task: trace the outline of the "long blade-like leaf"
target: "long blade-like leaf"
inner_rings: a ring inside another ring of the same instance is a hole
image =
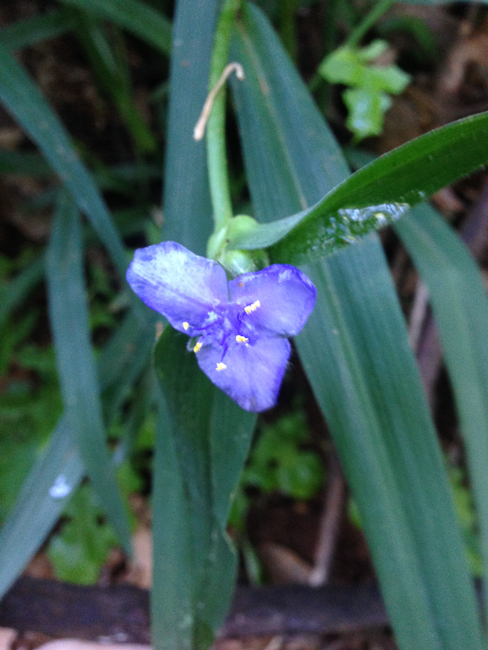
[[[419,206],[397,225],[397,231],[408,249],[418,270],[427,286],[458,408],[462,432],[466,443],[469,467],[479,521],[482,550],[485,572],[488,576],[488,349],[486,343],[488,339],[488,299],[475,262],[461,241],[439,215],[430,206]]]
[[[62,0],[65,4],[75,6],[103,18],[111,20],[133,33],[168,56],[171,51],[171,23],[163,14],[144,2],[137,0]]]
[[[131,552],[130,532],[106,441],[103,422],[98,381],[90,338],[88,310],[83,274],[81,227],[78,212],[72,201],[63,195],[55,217],[51,239],[47,254],[46,271],[49,293],[49,306],[51,325],[56,354],[56,359],[67,419],[77,441],[86,469],[101,500],[109,520],[117,532],[121,541],[127,552]]]
[[[235,557],[229,545],[225,531],[231,492],[236,486],[246,455],[255,420],[253,415],[245,412],[212,385],[195,364],[194,356],[186,350],[186,338],[167,329],[156,348],[156,365],[167,408],[161,410],[154,470],[154,559],[152,605],[153,638],[156,649],[175,648],[207,648],[227,609],[235,581]],[[171,75],[168,141],[165,171],[165,192],[163,236],[179,242],[194,251],[204,253],[212,225],[204,145],[193,140],[192,133],[206,96],[212,38],[220,1],[179,0],[176,9]]]
[[[179,565],[186,607],[180,610],[164,612],[158,606],[157,613],[166,620],[157,622],[166,630],[165,640],[170,629],[175,635],[174,647],[207,648],[224,617],[232,594],[236,572],[236,558],[225,533],[231,495],[236,486],[248,451],[255,420],[255,414],[244,411],[212,384],[199,369],[194,355],[187,351],[187,337],[168,328],[160,339],[156,349],[156,367],[166,402],[166,426],[159,436],[172,436],[173,442],[159,441],[164,448],[174,447],[175,459],[172,463],[175,486],[170,491],[177,490],[180,495],[179,511],[174,513],[175,503],[166,503],[172,494],[166,495],[158,507],[166,512],[165,527],[160,529],[161,543],[168,549],[168,537],[172,536],[172,519],[168,520],[169,512],[175,520],[175,526],[183,528],[184,539],[158,563],[162,572],[173,572],[175,564]],[[160,598],[165,602],[181,599],[181,593],[173,593],[174,585],[169,588],[162,583],[158,586]],[[159,472],[165,475],[167,459],[159,457]],[[180,478],[176,477],[175,461],[180,468]],[[191,621],[186,630],[183,625],[185,618]]]
[[[318,288],[317,308],[296,342],[300,356],[334,438],[358,507],[400,647],[407,649],[479,648],[483,646],[474,596],[441,455],[409,345],[402,316],[384,257],[376,237],[371,237],[307,269]],[[303,209],[303,198],[311,204],[331,189],[329,178],[346,175],[346,167],[337,145],[331,146],[331,138],[324,124],[318,127],[319,115],[266,21],[256,9],[248,8],[238,32],[234,57],[245,66],[247,88],[234,84],[252,197],[258,219],[263,215],[265,221]],[[279,137],[271,141],[268,135],[270,121]],[[326,174],[319,175],[320,160],[327,160]],[[253,124],[252,133],[245,129],[245,124]],[[323,148],[321,158],[314,153]],[[282,196],[290,197],[284,206]],[[294,186],[286,180],[293,176]]]
[[[71,143],[67,132],[38,89],[8,50],[0,43],[0,100],[22,126],[42,151],[73,197],[79,209],[87,215],[96,231],[107,248],[117,269],[123,276],[127,265],[123,245],[106,207],[89,173],[79,159]]]
[[[13,50],[33,45],[42,41],[57,37],[69,31],[73,26],[73,20],[71,15],[67,10],[61,9],[22,20],[3,28],[0,32],[0,43],[6,47]]]

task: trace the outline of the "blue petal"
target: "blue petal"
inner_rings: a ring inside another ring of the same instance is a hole
[[[127,272],[127,281],[136,294],[151,308],[164,315],[175,329],[192,335],[194,329],[203,328],[215,315],[214,309],[220,305],[228,303],[227,277],[224,270],[217,262],[196,255],[175,242],[165,242],[137,250]]]
[[[305,274],[295,267],[288,265],[276,264],[254,273],[243,274],[229,283],[230,300],[245,309],[243,318],[252,326],[266,330],[282,336],[294,336],[301,330],[314,307],[316,298],[316,288]]]
[[[286,338],[261,338],[253,345],[235,342],[230,345],[222,360],[222,347],[214,343],[205,346],[195,354],[200,367],[211,380],[215,384],[241,406],[245,410],[259,412],[269,409],[276,404],[277,399],[283,377],[290,354],[291,346]],[[226,366],[220,370],[216,369],[221,362]]]

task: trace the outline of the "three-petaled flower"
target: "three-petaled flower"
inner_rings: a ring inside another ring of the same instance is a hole
[[[189,349],[195,353],[199,366],[209,379],[246,410],[260,412],[275,405],[291,349],[288,337],[296,335],[303,327],[315,304],[316,290],[312,282],[298,269],[290,265],[274,264],[260,271],[244,274],[228,282],[223,266],[213,260],[198,256],[175,242],[165,242],[137,250],[127,272],[127,279],[132,289],[148,306],[165,316],[175,329],[190,336]]]

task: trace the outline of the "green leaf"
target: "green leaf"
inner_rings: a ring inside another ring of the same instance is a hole
[[[386,93],[366,90],[362,88],[347,89],[343,94],[344,103],[348,109],[349,114],[345,125],[359,138],[380,134],[383,126],[384,114],[391,105],[391,101]]]
[[[469,470],[479,522],[484,575],[488,576],[488,354],[486,343],[488,336],[488,298],[475,262],[458,237],[436,212],[426,204],[418,207],[397,225],[397,229],[428,289],[459,414],[461,429],[466,446]]]
[[[375,237],[367,237],[361,243],[305,269],[318,288],[317,306],[296,343],[304,368],[335,440],[352,493],[358,506],[387,607],[400,648],[431,649],[483,648],[475,596],[466,563],[460,531],[457,524],[444,464],[406,334],[405,325],[381,246]],[[348,174],[339,150],[263,16],[254,8],[246,8],[233,55],[245,67],[247,88],[233,85],[255,213],[269,220],[305,207],[303,201],[313,202]]]
[[[88,311],[83,275],[81,228],[77,209],[67,197],[63,196],[56,214],[46,260],[46,273],[49,292],[49,311],[59,377],[67,418],[74,432],[86,469],[103,504],[108,517],[118,534],[121,542],[127,553],[131,552],[130,531],[116,480],[116,476],[107,445],[102,417],[99,386],[90,338]]]
[[[65,417],[59,421],[41,458],[37,461],[23,485],[14,507],[7,520],[0,530],[0,595],[5,594],[31,558],[41,545],[60,515],[73,492],[83,477],[85,470],[73,438],[71,427]]]
[[[44,258],[40,257],[29,264],[12,279],[8,283],[0,285],[0,329],[4,324],[14,309],[22,303],[32,290],[42,279],[44,270]]]
[[[165,630],[165,647],[207,648],[226,613],[232,595],[236,573],[236,557],[225,532],[232,494],[236,487],[249,447],[255,421],[255,414],[244,411],[212,384],[199,368],[194,354],[187,350],[187,337],[168,327],[158,341],[155,353],[155,363],[165,402],[165,424],[158,430],[159,446],[173,456],[171,473],[175,486],[168,486],[168,459],[157,455],[155,468],[157,474],[164,477],[167,492],[154,510],[165,524],[158,523],[157,549],[158,569],[167,579],[158,585],[158,597],[164,603],[180,601],[184,594],[184,603],[178,609],[166,611],[155,604],[152,611],[159,617],[157,626]],[[176,547],[169,551],[174,526],[181,534]],[[181,585],[175,586],[172,581],[178,578]],[[179,566],[178,575],[174,574],[175,566]],[[168,640],[168,634],[174,635],[173,641]],[[174,576],[168,583],[168,574]]]
[[[66,5],[73,6],[105,19],[110,20],[131,32],[166,55],[171,53],[171,22],[159,11],[155,9],[145,2],[137,0],[61,0]]]
[[[213,30],[220,2],[207,3],[202,1],[178,0],[174,23],[175,38],[180,45],[173,48],[171,60],[167,142],[164,175],[164,220],[162,233],[163,239],[175,241],[182,244],[197,254],[205,255],[207,242],[213,230],[212,213],[208,183],[205,143],[193,140],[193,130],[207,96],[210,56],[213,39]],[[198,31],[194,25],[199,25]]]
[[[157,147],[155,139],[149,128],[145,122],[133,98],[126,48],[119,30],[113,28],[110,40],[99,18],[77,11],[76,32],[89,58],[92,69],[98,79],[101,90],[111,96],[121,117],[132,137],[138,149],[142,154],[155,151]]]
[[[67,11],[63,9],[59,9],[46,14],[42,14],[22,20],[3,28],[0,32],[0,44],[11,50],[21,49],[64,34],[73,27],[73,22],[71,14]]]
[[[231,492],[236,487],[254,425],[254,417],[242,411],[228,398],[212,385],[196,366],[194,356],[186,351],[186,337],[176,335],[168,329],[163,335],[156,349],[156,362],[164,395],[161,400],[154,467],[154,558],[152,604],[153,637],[156,650],[208,647],[228,607],[235,579],[235,557],[229,546],[225,531]],[[168,137],[165,170],[163,235],[202,255],[212,230],[212,216],[207,179],[204,142],[197,143],[192,139],[193,128],[206,98],[210,56],[214,30],[220,2],[178,0],[174,23],[174,46],[171,62]]]
[[[303,211],[271,224],[262,225],[251,233],[232,242],[233,247],[248,249],[268,247],[276,244],[271,251],[273,259],[297,262],[316,259],[327,255],[357,240],[372,231],[398,219],[411,207],[421,202],[441,188],[488,163],[488,111],[456,122],[423,135],[383,156],[358,171],[333,189],[309,209],[305,209],[302,196],[295,177],[293,186],[300,195],[300,202],[294,207]],[[254,99],[263,102],[263,92],[253,86]],[[295,158],[290,165],[296,175],[298,166]],[[314,176],[319,172],[318,161],[314,168]],[[318,201],[315,192],[312,201]]]
[[[8,50],[0,44],[0,100],[39,147],[74,199],[79,209],[86,214],[95,230],[107,248],[115,265],[123,276],[127,265],[123,244],[113,224],[109,213],[89,173],[79,159],[71,143],[67,132],[38,89]]]

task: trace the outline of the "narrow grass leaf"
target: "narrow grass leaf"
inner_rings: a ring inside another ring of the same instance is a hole
[[[40,458],[36,463],[23,485],[13,509],[0,531],[0,598],[8,590],[46,538],[85,474],[85,469],[73,437],[72,429],[65,416],[59,422]]]
[[[46,260],[46,271],[49,293],[49,311],[59,377],[68,422],[74,433],[87,471],[100,498],[109,520],[117,532],[126,552],[131,553],[130,534],[127,519],[117,485],[115,473],[107,445],[102,417],[99,386],[90,338],[87,301],[83,277],[81,228],[78,212],[71,200],[63,196],[56,214]]]
[[[79,159],[65,129],[40,92],[6,47],[0,44],[0,100],[6,108],[21,125],[41,150],[72,196],[80,210],[86,214],[95,230],[107,248],[117,269],[123,276],[127,265],[123,244],[113,224],[109,213],[89,173]]]
[[[171,22],[162,13],[145,2],[137,0],[61,0],[66,5],[73,6],[105,19],[110,20],[126,29],[154,47],[164,54],[169,56],[171,52]]]
[[[0,154],[0,173],[5,174],[19,174],[38,177],[52,176],[53,172],[51,168],[43,158],[38,153],[27,153],[15,151],[2,151]]]
[[[403,319],[385,259],[377,238],[372,234],[363,241],[305,269],[318,288],[317,307],[296,342],[300,357],[335,441],[358,508],[399,646],[406,649],[479,648],[483,646],[475,596],[466,563],[460,531],[457,525],[444,464],[409,344]],[[238,28],[233,57],[245,67],[247,90],[235,83],[234,87],[251,193],[257,218],[268,221],[304,208],[304,200],[311,205],[347,175],[347,168],[340,151],[320,117],[263,15],[249,5]],[[271,122],[278,136],[271,140],[267,135]],[[322,176],[319,171],[325,159],[327,165]]]
[[[121,117],[133,139],[137,149],[142,154],[156,151],[157,145],[155,139],[143,118],[134,100],[131,84],[126,47],[120,30],[113,28],[109,39],[101,19],[81,11],[75,10],[77,15],[75,31],[87,54],[90,61],[91,67],[97,77],[101,91],[111,97]]]
[[[16,307],[23,303],[25,299],[36,285],[40,282],[44,274],[44,259],[42,256],[32,262],[21,271],[14,278],[4,285],[0,285],[0,329]]]
[[[466,445],[469,469],[479,523],[482,553],[484,565],[484,576],[488,574],[488,351],[486,343],[488,339],[488,299],[477,266],[465,246],[440,215],[428,205],[417,206],[407,217],[397,224],[396,230],[407,247],[412,258],[428,289],[459,414],[461,429]]]
[[[204,141],[196,142],[193,138],[193,131],[207,96],[210,54],[213,40],[213,31],[220,3],[215,0],[211,2],[184,0],[178,0],[174,22],[174,44],[171,59],[167,141],[164,175],[164,208],[163,239],[179,242],[197,254],[205,254],[207,241],[213,231],[212,211],[208,186],[205,147]]]
[[[40,42],[61,36],[73,28],[73,22],[71,14],[62,8],[45,14],[30,17],[7,26],[0,30],[0,43],[9,49],[14,50],[34,45]]]

